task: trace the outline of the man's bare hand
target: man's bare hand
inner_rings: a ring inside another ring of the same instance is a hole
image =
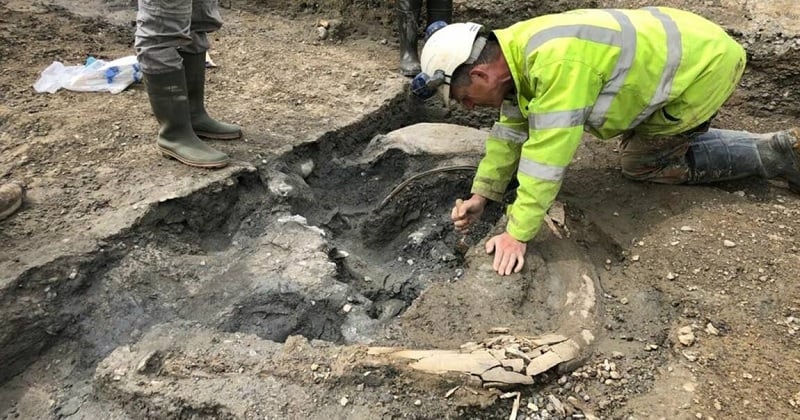
[[[463,232],[467,231],[469,227],[479,220],[487,203],[487,199],[474,193],[471,198],[465,201],[460,199],[457,199],[454,207],[451,212],[451,218],[454,224],[454,228],[458,231]]]
[[[493,237],[488,240],[485,247],[487,253],[490,254],[494,252],[493,268],[499,275],[509,275],[513,272],[516,273],[520,272],[523,266],[527,245],[525,242],[521,242],[515,239],[505,231],[504,233]]]

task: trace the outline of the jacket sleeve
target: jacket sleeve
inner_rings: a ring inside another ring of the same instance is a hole
[[[522,145],[517,171],[518,186],[516,199],[507,210],[508,220],[506,231],[517,240],[525,242],[533,239],[539,230],[545,214],[553,202],[561,186],[566,168],[571,161],[581,140],[585,122],[602,88],[602,78],[599,72],[579,61],[564,58],[539,65],[533,64],[528,75],[534,95],[527,108],[529,131],[528,139]]]
[[[520,155],[522,144],[528,139],[528,124],[518,107],[516,103],[506,99],[501,106],[500,118],[494,125],[486,142],[486,152],[479,165],[472,186],[471,192],[482,196],[494,201],[501,201],[506,190],[508,184],[514,175]]]

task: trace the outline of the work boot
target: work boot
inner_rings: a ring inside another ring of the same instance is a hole
[[[193,54],[184,52],[180,52],[183,62],[186,77],[186,81],[191,114],[191,119],[192,127],[197,135],[204,138],[221,140],[238,139],[243,135],[239,126],[218,121],[212,118],[208,115],[204,105],[204,93],[206,69],[205,53]]]
[[[157,143],[158,149],[163,155],[171,157],[187,165],[205,168],[220,168],[226,166],[229,162],[228,156],[207,145],[197,137],[191,125],[190,106],[187,97],[187,90],[184,69],[166,73],[156,74],[144,74],[144,78],[148,95],[152,109],[160,125]]]
[[[15,182],[10,182],[8,183],[0,184],[0,220],[3,220],[15,212],[21,205],[23,201],[25,193],[25,190],[22,184]]]
[[[443,21],[448,24],[452,22],[452,0],[427,0],[427,21],[428,25],[438,21]]]
[[[401,75],[413,77],[420,73],[421,69],[417,43],[418,31],[418,23],[421,6],[421,0],[397,0],[397,12],[398,28],[401,52],[400,67]]]
[[[738,179],[750,176],[759,176],[766,179],[780,178],[787,179],[790,190],[800,194],[800,134],[800,130],[795,129],[765,134],[754,134],[740,131],[720,130],[712,130],[700,136],[690,144],[690,149],[687,155],[691,172],[689,183],[700,183]]]

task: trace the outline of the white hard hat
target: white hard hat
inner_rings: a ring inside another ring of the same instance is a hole
[[[444,26],[432,33],[426,41],[421,52],[421,72],[429,76],[444,73],[444,83],[439,87],[439,91],[442,95],[445,104],[449,104],[450,84],[453,73],[457,67],[465,63],[470,64],[477,59],[485,44],[485,40],[482,36],[477,44],[475,40],[483,29],[482,25],[471,22],[455,23]]]

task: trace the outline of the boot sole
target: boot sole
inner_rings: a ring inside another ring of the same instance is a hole
[[[215,133],[200,131],[195,131],[195,134],[199,137],[207,139],[216,140],[233,140],[238,139],[242,137],[242,132],[230,133]]]
[[[408,70],[400,69],[399,72],[402,76],[409,77],[414,77],[418,74],[419,74],[421,70],[420,71]]]
[[[178,155],[170,150],[157,146],[159,152],[165,157],[172,158],[186,165],[194,167],[210,169],[215,169],[222,168],[228,165],[230,161],[230,159],[218,162],[198,162],[190,160]]]

